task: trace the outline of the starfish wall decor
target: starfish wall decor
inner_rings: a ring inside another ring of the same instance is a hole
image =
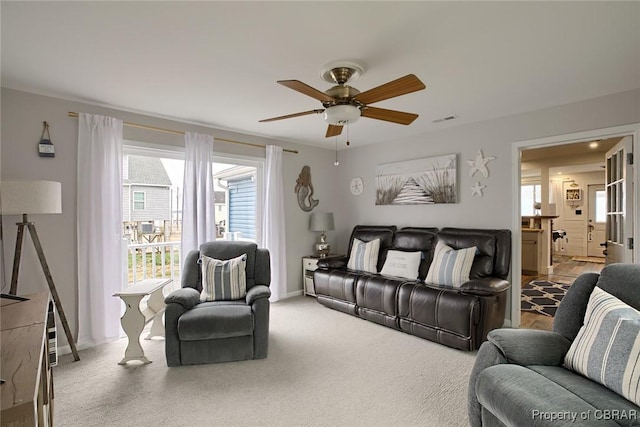
[[[477,154],[475,159],[471,160],[467,160],[467,163],[470,167],[469,176],[472,177],[478,172],[485,178],[488,178],[489,172],[487,165],[489,162],[497,158],[492,156],[486,157],[483,156],[482,150],[478,150]],[[472,192],[472,196],[478,196],[482,198],[483,194],[482,190],[486,188],[486,185],[481,185],[480,181],[476,181],[475,185],[471,187]]]
[[[487,167],[487,163],[497,158],[492,156],[488,157],[483,157],[482,150],[478,150],[475,160],[467,160],[468,165],[471,167],[469,174],[470,177],[473,177],[476,172],[480,172],[486,179],[489,175],[489,171]]]
[[[487,187],[485,186],[480,184],[480,182],[476,182],[474,186],[472,187],[471,188],[472,192],[472,196],[477,196],[475,195],[482,197],[483,195],[482,190]]]

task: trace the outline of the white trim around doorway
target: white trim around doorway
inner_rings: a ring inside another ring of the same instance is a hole
[[[640,162],[638,158],[640,154],[640,123],[599,129],[515,142],[512,145],[512,198],[512,222],[511,229],[512,233],[511,296],[511,327],[519,327],[521,320],[520,300],[521,284],[521,228],[520,205],[521,162],[521,150],[529,148],[539,148],[572,143],[595,139],[603,139],[631,135],[633,139],[634,166],[633,178],[636,194],[640,185]],[[639,197],[635,197],[633,209],[634,237],[634,242],[640,242],[640,204]],[[640,263],[637,249],[634,253],[634,263]]]

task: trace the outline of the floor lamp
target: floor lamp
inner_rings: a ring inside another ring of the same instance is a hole
[[[35,227],[35,223],[28,221],[28,214],[62,214],[61,203],[61,183],[50,181],[8,181],[1,182],[1,201],[3,215],[22,215],[22,222],[15,223],[18,227],[10,289],[10,294],[17,295],[17,286],[25,229],[26,227],[30,234],[55,305],[75,360],[79,361],[79,355],[62,306],[49,268]]]

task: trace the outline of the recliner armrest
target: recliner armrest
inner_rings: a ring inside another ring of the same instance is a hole
[[[488,341],[495,345],[498,349],[510,363],[515,363],[524,366],[535,365],[558,366],[563,365],[564,357],[571,346],[571,342],[563,336],[555,332],[529,329],[517,329],[504,328],[492,330],[487,337]]]
[[[337,257],[329,259],[319,259],[317,263],[317,268],[329,268],[333,269],[340,268],[345,268],[348,262],[348,258],[345,256],[340,256],[342,257]]]
[[[181,305],[187,310],[191,309],[200,302],[200,294],[195,288],[186,287],[174,291],[165,298],[165,304],[176,303]]]
[[[268,298],[272,295],[268,286],[262,285],[255,285],[249,289],[246,295],[246,305],[252,305],[255,300],[262,298]]]
[[[485,296],[488,295],[494,295],[505,291],[510,288],[511,283],[503,279],[495,277],[485,277],[480,279],[472,279],[460,286],[460,290],[466,293]]]

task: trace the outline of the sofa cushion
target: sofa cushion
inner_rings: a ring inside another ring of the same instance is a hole
[[[253,331],[253,319],[251,307],[244,304],[243,300],[241,301],[219,302],[207,302],[198,304],[192,309],[183,314],[178,320],[178,333],[180,340],[185,341],[206,340],[241,336],[252,335]]]
[[[588,303],[583,325],[565,357],[565,366],[605,386],[640,406],[640,312],[599,288],[595,286]]]
[[[236,300],[246,297],[246,265],[247,255],[243,254],[238,257],[226,260],[222,260],[211,258],[205,255],[201,255],[200,260],[202,271],[202,291],[200,297],[200,301],[213,301]]]
[[[434,253],[434,257],[425,281],[429,283],[457,287],[468,281],[470,272],[476,253],[476,247],[469,247],[456,250],[448,246],[439,240]]]
[[[585,399],[552,380],[526,367],[512,364],[500,364],[483,369],[478,376],[475,391],[480,404],[506,425],[525,425],[548,426],[569,425],[592,426],[618,426],[614,420],[604,418],[603,409],[617,409],[594,406],[591,401]],[[591,396],[596,395],[598,391],[605,392],[605,388],[586,379],[590,384],[582,384],[576,389]],[[564,369],[559,367],[553,367],[557,369]],[[585,418],[580,418],[583,413]]]
[[[399,277],[411,280],[417,280],[419,276],[419,267],[423,257],[422,251],[410,252],[390,250],[387,253],[386,259],[380,274]]]
[[[366,272],[377,273],[378,256],[380,247],[380,239],[375,239],[368,242],[364,242],[356,238],[353,241],[347,268],[354,270]]]
[[[561,386],[568,391],[578,396],[586,402],[601,410],[616,410],[629,412],[636,411],[636,417],[640,419],[640,411],[638,411],[638,407],[618,394],[599,384],[560,366],[549,366],[534,365],[526,367],[539,374]]]

